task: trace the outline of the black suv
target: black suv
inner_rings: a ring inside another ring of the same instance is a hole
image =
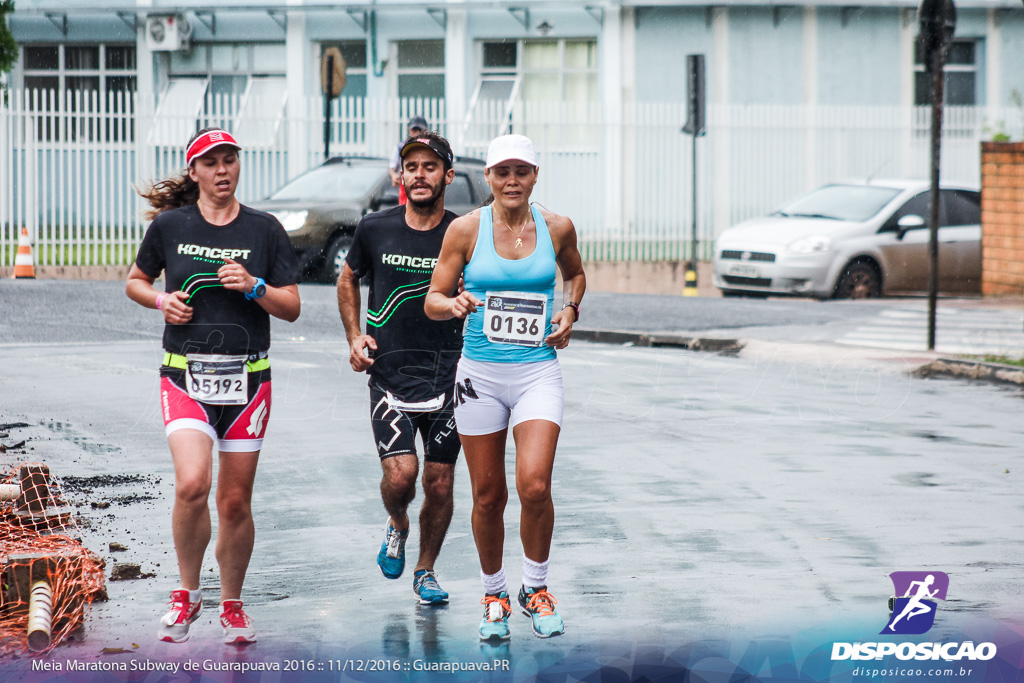
[[[389,159],[373,157],[334,157],[283,186],[265,200],[253,203],[251,207],[274,214],[285,228],[305,274],[335,283],[342,269],[357,223],[365,214],[398,205],[398,188],[392,185],[388,171]],[[481,206],[489,193],[484,177],[484,162],[474,159],[459,159],[454,164],[455,178],[446,190],[445,201],[446,208],[461,215]]]

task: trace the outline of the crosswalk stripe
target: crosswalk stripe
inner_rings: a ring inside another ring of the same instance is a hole
[[[1024,355],[1024,316],[1022,312],[1004,309],[982,311],[939,308],[936,312],[936,351],[953,354]],[[858,326],[837,339],[837,343],[855,346],[909,350],[925,350],[927,346],[928,314],[927,309],[909,308],[892,308],[881,310],[875,318],[859,322]]]

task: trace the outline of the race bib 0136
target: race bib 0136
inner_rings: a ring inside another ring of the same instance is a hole
[[[492,292],[486,292],[483,320],[483,331],[487,339],[492,342],[538,347],[543,344],[548,320],[547,313],[547,296],[542,293],[500,291]]]

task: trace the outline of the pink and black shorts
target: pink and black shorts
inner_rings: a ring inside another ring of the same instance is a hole
[[[261,450],[264,436],[269,419],[272,393],[269,369],[248,373],[247,404],[219,405],[200,402],[189,396],[186,388],[185,371],[165,366],[161,368],[161,388],[160,392],[161,410],[167,435],[182,429],[193,429],[205,433],[216,443],[219,452],[251,452]]]

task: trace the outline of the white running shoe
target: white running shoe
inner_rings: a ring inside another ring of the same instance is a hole
[[[236,644],[245,645],[256,641],[256,636],[252,621],[243,609],[243,602],[239,600],[227,600],[221,603],[222,612],[220,616],[220,622],[224,629],[224,643],[229,644]]]
[[[171,610],[161,618],[158,636],[161,641],[179,643],[187,641],[189,636],[189,627],[199,616],[202,610],[201,596],[197,602],[191,602],[189,598],[189,592],[186,588],[171,592]]]

